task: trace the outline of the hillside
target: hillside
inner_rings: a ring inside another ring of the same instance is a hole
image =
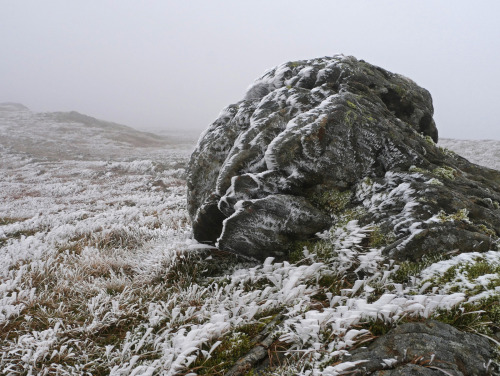
[[[141,132],[127,126],[101,120],[75,112],[56,112],[36,113],[31,111],[22,104],[10,103],[0,103],[0,147],[13,152],[22,153],[38,158],[53,160],[68,159],[93,160],[122,155],[138,150],[165,147],[174,142],[166,137],[144,132]]]
[[[431,318],[450,323],[461,330],[500,342],[498,297],[500,262],[498,252],[460,254],[445,260],[429,260],[424,264],[404,263],[398,267],[383,262],[375,245],[369,251],[362,244],[374,231],[350,222],[323,237],[325,248],[298,250],[293,261],[254,263],[194,242],[186,206],[185,165],[194,145],[175,146],[153,136],[74,113],[35,114],[18,105],[4,105],[0,111],[0,368],[5,374],[60,375],[197,375],[246,374],[231,368],[239,358],[243,364],[251,364],[252,358],[267,359],[263,367],[274,366],[273,375],[345,375],[356,362],[346,360],[347,351],[370,343],[397,324]],[[477,162],[500,170],[500,141],[442,140],[440,144]],[[436,370],[440,368],[429,357],[407,360]],[[386,358],[387,369],[401,360]],[[351,271],[357,268],[364,271],[363,279]],[[484,365],[484,375],[494,367],[489,363]]]

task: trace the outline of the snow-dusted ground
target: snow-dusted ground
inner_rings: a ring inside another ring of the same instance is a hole
[[[389,325],[406,316],[430,317],[442,308],[447,309],[500,293],[486,287],[499,275],[491,274],[472,280],[458,267],[482,260],[490,265],[500,265],[499,251],[485,254],[466,254],[430,265],[404,285],[391,279],[398,267],[380,258],[380,249],[363,249],[360,242],[374,228],[358,226],[355,220],[322,235],[324,249],[304,249],[304,259],[297,264],[275,263],[269,258],[263,265],[244,266],[222,277],[202,279],[204,263],[198,250],[201,246],[191,239],[191,231],[185,205],[184,167],[193,145],[138,147],[102,133],[102,128],[84,130],[86,143],[74,152],[75,124],[71,122],[72,136],[60,132],[62,125],[51,118],[41,125],[22,120],[22,130],[13,118],[33,119],[33,114],[14,109],[0,121],[0,366],[5,375],[86,374],[137,375],[219,374],[208,368],[208,361],[223,345],[228,352],[248,341],[243,328],[263,326],[278,312],[284,313],[284,319],[276,329],[276,339],[288,356],[276,374],[337,375],[347,371],[355,364],[337,361],[355,344],[374,337],[362,324],[377,319]],[[443,140],[440,144],[489,167],[500,168],[500,142]],[[457,268],[456,276],[443,284],[438,278],[451,267]],[[347,276],[364,271],[365,278],[347,281]],[[31,132],[29,148],[21,145],[26,132]],[[64,151],[61,159],[55,159],[54,146]],[[324,280],[334,281],[329,287]]]

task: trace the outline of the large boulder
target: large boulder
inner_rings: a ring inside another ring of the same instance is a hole
[[[361,224],[376,223],[385,240],[384,253],[393,259],[416,260],[431,250],[435,252],[485,250],[493,248],[500,232],[500,173],[474,164],[436,145],[438,134],[433,118],[433,105],[429,92],[404,76],[390,72],[353,57],[335,56],[283,64],[268,71],[251,86],[243,100],[224,109],[217,120],[203,133],[191,157],[188,172],[188,209],[192,220],[194,236],[198,241],[215,244],[221,249],[261,259],[271,256],[285,257],[294,242],[309,239],[316,233],[329,228],[353,213]]]

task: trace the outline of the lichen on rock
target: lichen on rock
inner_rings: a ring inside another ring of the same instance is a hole
[[[221,249],[262,260],[270,256],[284,258],[294,243],[310,239],[317,233],[334,226],[344,212],[361,206],[364,210],[357,220],[363,225],[375,223],[379,230],[392,243],[384,245],[383,254],[393,259],[416,261],[429,252],[466,251],[486,251],[495,247],[500,231],[500,210],[492,203],[500,201],[500,173],[474,164],[437,146],[438,132],[433,119],[433,106],[430,94],[411,80],[350,56],[334,56],[282,64],[268,71],[251,86],[243,100],[224,109],[219,117],[202,135],[191,157],[188,175],[188,209],[192,220],[194,236],[199,241],[215,244]],[[468,213],[468,220],[439,220],[444,217],[453,219],[460,211]]]

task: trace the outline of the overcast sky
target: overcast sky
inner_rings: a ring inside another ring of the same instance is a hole
[[[222,108],[241,99],[247,87],[267,69],[286,61],[333,55],[341,53],[354,56],[411,78],[431,92],[434,100],[435,118],[441,137],[479,139],[483,138],[500,139],[500,1],[424,0],[365,1],[221,0],[183,1],[81,0],[0,0],[0,101],[20,102],[36,111],[63,111],[74,110],[96,117],[144,129],[186,129],[201,131],[215,119]]]

